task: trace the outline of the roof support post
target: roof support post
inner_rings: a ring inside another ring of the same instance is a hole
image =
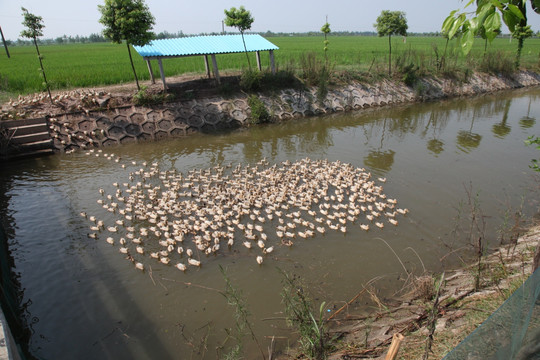
[[[261,60],[260,55],[260,51],[256,51],[256,56],[257,66],[259,71],[262,71]]]
[[[205,68],[208,79],[209,78],[211,77],[209,64],[208,60],[208,56],[206,55],[204,55]]]
[[[220,84],[220,78],[217,63],[216,56],[215,54],[211,54],[212,61],[213,67],[214,75],[218,84]]]
[[[164,90],[165,92],[167,88],[165,78],[162,62],[161,58],[158,58],[158,62],[160,71],[161,78],[163,85]]]
[[[150,77],[152,84],[155,84],[155,80],[152,69],[150,61],[150,59],[145,59],[146,61],[147,66],[150,76]]]
[[[275,67],[274,54],[273,50],[269,50],[270,63],[271,67],[272,74],[275,74],[276,72]]]

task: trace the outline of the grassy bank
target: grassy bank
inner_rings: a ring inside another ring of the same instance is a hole
[[[83,87],[92,87],[131,82],[133,78],[125,46],[106,43],[47,45],[41,47],[46,71],[52,89],[69,89]],[[443,38],[433,37],[408,37],[405,43],[402,38],[396,37],[393,41],[393,54],[398,70],[412,64],[421,71],[428,72],[436,71],[443,55],[446,55],[445,68],[438,70],[457,72],[476,67],[483,58],[484,50],[484,42],[479,39],[469,57],[463,57],[458,50],[457,41],[451,41],[446,49],[446,42]],[[384,75],[387,70],[388,43],[386,38],[359,36],[331,36],[328,53],[335,70]],[[0,57],[0,102],[10,97],[42,91],[42,80],[38,71],[38,64],[34,47],[28,46],[16,46],[10,48],[11,58],[2,53]],[[323,58],[323,37],[273,37],[268,39],[281,48],[275,54],[278,68],[287,68],[302,72],[300,59],[308,53],[315,53],[318,57]],[[199,56],[163,60],[166,77],[190,73],[203,76],[205,70],[203,58]],[[540,46],[540,39],[526,39],[522,57],[522,67],[537,69],[539,64]],[[498,38],[487,47],[489,52],[498,53],[497,59],[499,63],[505,56],[512,60],[517,44],[509,39]],[[240,70],[246,66],[245,54],[229,54],[217,56],[220,70]],[[135,55],[134,59],[137,72],[142,79],[149,79],[148,69],[140,56]],[[269,62],[268,56],[262,54],[261,58],[263,66],[267,67]],[[158,66],[154,66],[154,75],[159,78]],[[255,63],[255,54],[250,54],[253,58],[251,63]]]

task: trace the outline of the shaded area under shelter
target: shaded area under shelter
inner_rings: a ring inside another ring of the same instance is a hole
[[[148,44],[143,46],[134,46],[134,48],[143,58],[146,61],[152,82],[155,83],[150,60],[157,60],[159,65],[160,73],[164,88],[166,88],[166,84],[162,61],[165,58],[172,58],[192,56],[203,56],[205,63],[206,74],[210,78],[210,68],[208,58],[209,55],[212,60],[212,71],[217,82],[220,83],[219,71],[216,58],[216,54],[221,54],[240,53],[245,51],[244,46],[245,40],[245,47],[248,52],[256,52],[257,65],[259,70],[261,69],[260,51],[269,51],[271,72],[275,74],[275,64],[273,51],[279,49],[278,47],[258,34],[244,35],[244,42],[241,35],[220,35],[188,37],[171,39],[154,40]]]

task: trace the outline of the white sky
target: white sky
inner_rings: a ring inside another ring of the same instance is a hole
[[[464,2],[460,0],[316,0],[243,0],[239,1],[207,0],[189,1],[167,0],[145,0],[156,21],[154,32],[168,31],[174,33],[181,30],[187,34],[220,32],[224,15],[222,10],[243,5],[250,10],[255,21],[252,25],[252,31],[263,32],[269,30],[275,32],[297,32],[318,31],[324,23],[327,14],[332,31],[374,31],[373,25],[382,10],[397,10],[405,12],[409,27],[409,32],[430,32],[439,31],[442,23],[451,10],[464,7]],[[103,4],[104,0],[0,0],[0,25],[7,40],[15,40],[20,37],[20,33],[23,29],[21,7],[27,8],[31,13],[43,17],[44,29],[44,38],[54,38],[65,35],[78,36],[87,36],[93,33],[101,33],[103,27],[98,21],[101,16],[96,5]],[[540,16],[528,9],[529,22],[535,32],[540,30]],[[229,27],[226,31],[235,31]]]

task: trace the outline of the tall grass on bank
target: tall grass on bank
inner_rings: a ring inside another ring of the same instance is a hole
[[[41,47],[51,84],[51,88],[56,90],[83,87],[92,87],[131,82],[132,76],[128,58],[122,46],[108,43],[85,44],[45,45]],[[456,40],[450,41],[447,49],[445,39],[436,37],[408,37],[405,42],[399,37],[394,40],[393,51],[397,59],[414,54],[414,66],[429,72],[435,71],[440,63],[445,47],[444,60],[446,70],[452,71],[469,66],[470,59],[484,59],[484,46],[483,42],[476,42],[470,56],[466,58],[460,54]],[[332,36],[332,50],[328,55],[329,62],[333,64],[336,71],[350,71],[374,74],[380,71],[388,56],[386,39],[366,36]],[[0,93],[12,96],[42,91],[42,81],[35,71],[39,64],[30,46],[14,46],[10,48],[11,58],[7,58],[4,53],[0,53]],[[269,39],[281,49],[275,51],[277,67],[294,66],[298,73],[301,69],[300,60],[310,53],[320,54],[320,37],[275,37]],[[189,73],[205,77],[205,68],[202,56],[163,59],[164,70],[167,77]],[[540,40],[535,38],[526,40],[522,56],[522,67],[535,69],[539,68]],[[245,63],[245,53],[216,55],[220,71],[232,70],[237,71],[241,70]],[[495,52],[510,58],[515,53],[516,43],[504,38],[497,38],[488,48],[488,52]],[[143,58],[137,55],[134,58],[136,71],[142,80],[148,80],[150,76]],[[261,58],[263,67],[269,67],[269,57],[263,52]],[[157,65],[153,64],[154,76],[159,79],[159,71]],[[249,56],[255,61],[255,54],[250,52]]]

